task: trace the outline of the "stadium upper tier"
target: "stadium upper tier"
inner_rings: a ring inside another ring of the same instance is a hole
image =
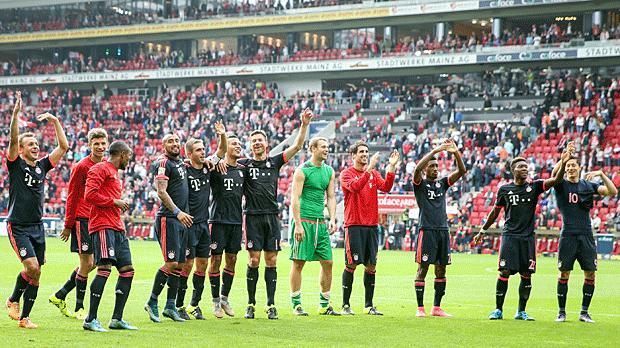
[[[368,51],[354,50],[300,51],[285,62],[264,63],[261,59],[253,58],[243,65],[233,56],[222,56],[215,60],[197,58],[174,64],[176,68],[162,68],[161,59],[156,58],[139,57],[134,61],[116,61],[112,60],[95,63],[85,64],[86,70],[90,64],[96,72],[46,74],[55,68],[36,70],[47,75],[10,76],[12,71],[17,71],[17,67],[10,69],[7,61],[4,65],[4,77],[0,77],[0,85],[7,86],[32,85],[48,85],[86,83],[142,82],[149,80],[199,79],[213,77],[231,77],[240,78],[257,77],[262,78],[283,76],[301,79],[310,77],[325,78],[327,73],[332,78],[348,74],[358,75],[363,72],[368,76],[379,74],[384,77],[391,76],[401,76],[405,73],[433,73],[439,67],[450,68],[453,72],[472,71],[482,71],[503,66],[508,67],[527,68],[540,61],[549,66],[582,60],[587,61],[589,68],[598,64],[614,65],[620,55],[620,40],[585,42],[583,47],[560,46],[544,47],[531,45],[496,47],[476,47],[476,52],[454,53],[444,53],[442,48],[437,49],[441,52],[433,55],[433,51],[411,51],[407,50],[386,52],[374,57]]]
[[[205,1],[199,6],[191,6],[191,1],[178,1],[163,6],[155,2],[143,1],[107,1],[51,6],[26,7],[21,3],[17,9],[14,3],[4,2],[0,22],[0,45],[10,45],[14,50],[27,43],[83,40],[86,44],[101,43],[112,37],[116,42],[138,38],[153,37],[163,34],[185,39],[194,38],[205,33],[252,34],[258,29],[273,32],[288,32],[291,27],[298,29],[314,29],[359,26],[360,21],[364,21],[364,25],[380,26],[410,23],[412,16],[416,16],[416,22],[432,23],[437,21],[436,15],[441,14],[444,21],[470,19],[471,14],[512,17],[557,13],[557,4],[561,3],[564,11],[586,11],[617,8],[611,1],[565,0],[458,0],[453,1],[431,0],[372,1],[350,0],[275,0],[260,2],[251,0],[242,2],[235,6],[229,1]]]
[[[127,59],[103,53],[90,55],[84,53],[88,48],[69,49],[58,53],[32,56],[29,51],[22,53],[14,60],[0,61],[0,76],[7,76],[49,74],[57,74],[178,68],[273,63],[388,57],[402,57],[435,54],[464,53],[474,52],[483,53],[494,52],[488,48],[511,46],[525,46],[529,49],[552,49],[564,47],[575,40],[584,40],[585,35],[580,32],[575,34],[566,32],[558,24],[545,24],[528,28],[518,27],[503,31],[502,36],[496,37],[491,33],[471,34],[465,38],[449,33],[444,40],[428,33],[415,36],[404,36],[396,38],[380,38],[355,46],[350,42],[351,48],[341,49],[342,44],[324,44],[318,49],[301,46],[296,43],[289,49],[288,45],[281,46],[281,42],[260,40],[257,36],[249,44],[236,52],[223,46],[206,45],[194,55],[183,49],[170,50],[166,48],[158,51],[153,49],[153,45],[141,45],[138,53]],[[605,29],[598,36],[588,35],[589,40],[598,41],[620,40],[620,27]],[[490,61],[505,61],[506,57],[491,57]],[[562,56],[559,52],[556,56],[550,53],[549,58],[554,59]],[[518,58],[525,61],[530,57],[523,55]],[[610,41],[609,46],[616,45]]]

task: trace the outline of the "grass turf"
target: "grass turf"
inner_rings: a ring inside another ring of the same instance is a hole
[[[262,309],[266,299],[262,267],[258,287],[257,319],[250,321],[242,318],[247,298],[245,280],[247,253],[240,252],[230,300],[238,316],[219,320],[210,314],[210,287],[207,280],[201,305],[208,320],[177,323],[166,320],[160,324],[151,323],[142,308],[149,295],[154,274],[162,262],[157,242],[132,241],[131,246],[136,274],[124,318],[141,330],[134,332],[110,332],[101,334],[83,331],[80,321],[63,317],[47,300],[67,279],[77,264],[77,256],[68,252],[68,245],[50,237],[47,248],[47,263],[43,268],[38,298],[30,318],[41,327],[29,331],[21,329],[3,313],[0,322],[0,336],[7,347],[29,343],[39,346],[82,346],[86,344],[99,347],[130,346],[196,346],[217,345],[258,346],[456,346],[614,346],[617,342],[617,330],[620,317],[620,270],[618,261],[601,261],[593,300],[590,311],[597,324],[586,324],[577,321],[581,300],[582,271],[575,271],[569,284],[568,305],[568,322],[560,324],[554,322],[556,311],[556,258],[539,257],[538,274],[533,277],[533,288],[527,312],[536,318],[535,323],[512,320],[518,300],[518,277],[511,278],[505,306],[505,320],[492,322],[485,318],[494,307],[497,256],[455,254],[448,270],[447,293],[441,306],[455,318],[414,318],[416,303],[412,282],[416,267],[410,252],[380,251],[374,304],[385,313],[385,317],[372,317],[362,314],[364,292],[361,269],[357,270],[352,299],[352,306],[357,315],[353,317],[320,317],[315,313],[318,306],[318,263],[307,264],[303,281],[303,303],[310,316],[302,318],[292,317],[289,295],[288,274],[290,266],[288,249],[282,252],[278,264],[278,285],[276,302],[280,315],[280,321],[268,321]],[[3,302],[10,294],[17,274],[22,268],[6,238],[0,238],[0,295]],[[114,270],[105,290],[99,312],[99,319],[107,327],[114,304],[114,288],[118,274]],[[332,302],[337,309],[341,303],[341,275],[343,268],[343,249],[335,250]],[[433,293],[432,270],[427,278],[426,299],[427,314],[431,308]],[[73,310],[75,295],[74,290],[67,296],[68,306]],[[160,298],[160,311],[165,301],[165,289]],[[185,302],[191,297],[191,279]],[[88,304],[89,289],[86,298]]]

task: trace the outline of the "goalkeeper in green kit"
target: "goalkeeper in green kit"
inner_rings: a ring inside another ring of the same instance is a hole
[[[291,297],[294,315],[301,316],[308,316],[301,306],[301,293],[302,271],[306,261],[319,261],[321,265],[319,303],[319,315],[341,315],[330,305],[330,292],[332,280],[332,272],[333,260],[330,239],[330,235],[336,231],[335,215],[336,211],[335,182],[335,174],[333,168],[324,163],[329,153],[327,138],[316,137],[310,140],[309,146],[312,158],[297,168],[294,174],[291,203],[292,205],[294,238],[291,239],[291,254],[290,258],[293,262],[290,274]],[[328,227],[324,215],[324,209],[326,200],[330,219]]]

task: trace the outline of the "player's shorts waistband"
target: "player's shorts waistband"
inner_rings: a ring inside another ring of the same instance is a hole
[[[89,218],[85,217],[76,217],[76,219],[74,220],[79,221],[88,222],[89,220]]]
[[[324,225],[326,224],[324,219],[322,218],[313,219],[301,218],[300,221],[303,222],[313,224],[320,224]]]
[[[29,223],[15,222],[11,221],[7,221],[7,223],[14,227],[25,227],[23,228],[30,227],[35,227],[44,226],[44,224],[41,220],[41,222]]]

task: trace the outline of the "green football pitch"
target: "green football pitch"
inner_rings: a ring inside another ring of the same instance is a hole
[[[532,323],[512,320],[518,300],[518,277],[511,278],[503,321],[492,322],[486,319],[494,304],[497,256],[455,254],[448,270],[447,292],[442,306],[454,318],[414,318],[416,305],[412,282],[416,267],[410,252],[380,251],[375,296],[375,304],[386,316],[372,317],[362,314],[363,298],[362,270],[356,273],[352,305],[357,314],[353,317],[321,317],[315,314],[318,303],[318,264],[308,264],[304,272],[303,289],[303,307],[312,314],[308,317],[293,317],[290,308],[288,277],[290,263],[287,249],[281,253],[278,270],[277,304],[280,314],[280,320],[269,321],[262,310],[257,312],[257,319],[250,321],[242,318],[246,300],[245,271],[246,253],[241,251],[230,299],[238,315],[234,318],[217,319],[211,315],[206,320],[175,323],[167,320],[158,325],[149,321],[142,307],[149,295],[153,277],[162,261],[157,242],[131,241],[136,276],[125,313],[125,319],[140,328],[138,332],[115,332],[99,333],[85,332],[77,320],[63,317],[46,299],[65,282],[76,263],[77,256],[68,252],[68,246],[57,239],[49,238],[47,250],[47,263],[43,269],[38,299],[30,318],[40,327],[30,331],[17,328],[17,323],[4,314],[0,320],[0,337],[7,348],[27,344],[38,346],[83,346],[102,347],[135,346],[165,347],[172,346],[380,346],[590,346],[609,347],[617,344],[620,313],[620,262],[600,261],[595,294],[590,311],[597,324],[580,323],[577,319],[581,301],[582,273],[576,271],[569,285],[568,323],[554,323],[556,312],[556,262],[555,258],[539,257],[538,274],[533,277],[533,289],[527,312],[538,320]],[[21,268],[7,238],[0,238],[0,293],[3,302],[12,290],[16,276]],[[115,271],[108,281],[98,318],[106,327],[112,312],[116,275]],[[335,250],[334,284],[331,299],[336,307],[340,307],[341,295],[340,279],[343,266],[343,249]],[[210,314],[210,289],[207,280],[202,306],[204,313]],[[265,294],[262,270],[257,295],[260,307],[265,304]],[[429,273],[426,292],[427,313],[432,303],[432,277]],[[73,308],[75,294],[68,295],[69,308]],[[160,310],[165,297],[165,289],[160,301]]]

